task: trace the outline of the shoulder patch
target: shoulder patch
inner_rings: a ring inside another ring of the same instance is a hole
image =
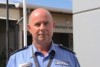
[[[25,47],[21,49],[17,50],[16,50],[10,55],[12,55],[20,51],[24,50],[28,48],[28,46]]]
[[[70,49],[66,47],[65,47],[61,44],[60,43],[59,47],[72,53],[75,54],[75,52],[74,52]]]

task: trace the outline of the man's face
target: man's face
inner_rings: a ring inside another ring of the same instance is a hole
[[[29,30],[32,35],[33,39],[33,41],[36,40],[34,41],[43,42],[50,42],[52,40],[53,30],[54,26],[55,26],[54,22],[50,19],[51,18],[46,15],[40,14],[35,14],[31,19],[29,24],[28,27]]]

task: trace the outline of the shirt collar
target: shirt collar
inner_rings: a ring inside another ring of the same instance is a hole
[[[34,45],[33,43],[30,47],[31,49],[30,48],[31,52],[30,56],[33,57],[33,51],[34,53],[39,52],[35,46]],[[55,44],[52,42],[50,49],[48,53],[50,53],[52,50],[55,51],[56,54]]]
[[[52,50],[56,52],[55,45],[52,41],[52,44],[49,51],[50,53]]]

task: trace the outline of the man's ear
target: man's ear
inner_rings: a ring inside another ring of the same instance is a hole
[[[53,20],[53,28],[55,28],[55,22]]]
[[[29,24],[27,26],[28,31],[31,33],[31,28]]]

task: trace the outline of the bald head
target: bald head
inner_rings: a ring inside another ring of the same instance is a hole
[[[40,44],[38,43],[43,44],[45,43],[46,44],[50,44],[52,40],[53,30],[55,26],[55,24],[53,20],[52,16],[49,11],[43,8],[39,8],[37,9],[36,9],[30,14],[29,19],[28,29],[31,34],[32,34],[32,38],[34,43],[37,43]]]
[[[42,16],[40,17],[45,17],[49,18],[50,21],[54,21],[53,20],[52,16],[49,11],[43,8],[38,8],[33,11],[32,12],[29,17],[29,24],[33,18],[34,20],[36,16],[37,17],[38,15],[38,17]]]

